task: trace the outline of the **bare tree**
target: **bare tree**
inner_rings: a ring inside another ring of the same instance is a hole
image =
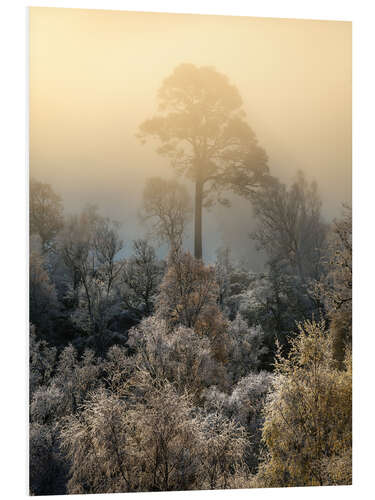
[[[302,282],[318,278],[321,271],[321,262],[327,230],[327,226],[323,221],[321,215],[321,201],[318,194],[316,183],[308,183],[303,173],[298,171],[296,180],[289,188],[275,180],[251,196],[258,227],[252,236],[258,243],[260,248],[264,249],[268,255],[271,262],[277,262],[279,266],[286,266],[290,272],[298,275]]]
[[[93,240],[93,246],[100,274],[106,283],[107,294],[109,294],[112,287],[115,281],[123,269],[124,263],[114,260],[123,247],[123,243],[119,236],[118,232],[119,224],[106,218],[100,220],[96,225]]]
[[[67,221],[60,240],[60,247],[64,262],[70,272],[72,280],[72,288],[71,293],[77,308],[73,315],[75,322],[89,334],[94,334],[99,338],[106,327],[111,315],[119,304],[119,300],[114,289],[115,282],[123,268],[123,263],[116,261],[116,257],[122,246],[122,242],[119,238],[117,224],[98,215],[95,207],[88,207],[78,216],[72,216]]]
[[[162,243],[168,243],[171,250],[181,247],[183,236],[192,213],[191,199],[185,186],[179,183],[175,180],[165,180],[158,177],[148,179],[146,183],[143,194],[143,209],[141,215],[142,221],[151,221],[153,233]]]

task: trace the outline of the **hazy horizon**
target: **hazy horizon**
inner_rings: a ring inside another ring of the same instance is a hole
[[[308,179],[317,181],[323,204],[323,215],[329,220],[341,214],[341,203],[351,201],[351,22],[294,20],[188,14],[140,13],[136,12],[32,7],[30,11],[30,176],[50,184],[63,199],[66,212],[75,212],[88,203],[95,203],[103,214],[119,221],[122,225],[121,233],[126,243],[146,232],[137,219],[144,182],[150,176],[172,177],[174,173],[167,161],[156,153],[156,142],[141,146],[135,135],[140,124],[155,113],[157,106],[157,92],[163,80],[181,63],[188,62],[200,66],[211,66],[228,77],[242,97],[248,121],[268,155],[271,173],[288,184],[299,169],[305,172]],[[259,260],[247,235],[251,230],[251,207],[246,201],[235,198],[231,208],[216,207],[204,216],[204,255],[211,259],[217,247],[230,241],[238,258],[244,252],[252,252],[255,268]],[[192,248],[192,237],[185,243]],[[191,190],[192,184],[181,178]]]

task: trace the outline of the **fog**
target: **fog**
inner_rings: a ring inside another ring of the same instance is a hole
[[[161,14],[32,7],[30,14],[30,176],[50,184],[63,199],[66,213],[77,211],[87,203],[97,203],[101,213],[121,222],[126,252],[130,251],[131,240],[144,234],[145,230],[137,218],[144,182],[149,176],[171,177],[174,173],[167,160],[156,153],[157,144],[150,142],[142,146],[135,135],[140,124],[156,112],[157,92],[163,80],[181,63],[188,62],[199,66],[208,65],[227,75],[242,96],[248,121],[268,155],[271,173],[289,184],[298,169],[317,181],[323,202],[323,214],[329,220],[339,215],[342,202],[351,201],[351,22],[266,19],[243,17]],[[250,202],[232,197],[232,208],[216,207],[204,214],[204,257],[211,259],[217,247],[230,243],[235,257],[249,259],[255,269],[262,263],[247,235],[253,227]],[[192,249],[192,238],[188,238],[185,245]],[[189,181],[181,179],[191,189]]]

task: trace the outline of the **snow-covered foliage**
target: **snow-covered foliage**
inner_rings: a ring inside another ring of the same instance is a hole
[[[220,414],[197,415],[188,393],[179,394],[171,383],[152,379],[149,374],[140,374],[138,381],[143,397],[134,397],[135,388],[130,387],[128,396],[125,400],[100,389],[83,406],[81,414],[66,419],[62,432],[62,441],[71,462],[71,478],[67,487],[70,493],[120,492],[129,491],[162,491],[195,489],[204,485],[213,488],[229,486],[228,477],[232,475],[231,467],[241,462],[245,442],[243,428]]]
[[[180,326],[171,331],[167,328],[166,321],[156,317],[151,317],[144,320],[139,326],[132,329],[129,333],[128,346],[135,350],[136,365],[149,373],[152,377],[162,380],[166,379],[173,383],[180,394],[186,389],[198,399],[202,389],[212,384],[218,384],[223,387],[227,384],[225,368],[215,359],[212,352],[209,339],[198,335],[193,329]]]
[[[260,365],[262,356],[268,352],[268,348],[264,345],[265,335],[260,325],[249,327],[246,321],[238,313],[235,319],[230,323],[228,332],[230,340],[230,350],[228,368],[235,383],[241,377],[245,376],[248,372],[256,370]]]
[[[247,440],[244,458],[247,464],[253,472],[256,471],[258,463],[261,438],[261,430],[263,422],[263,408],[267,394],[271,386],[272,376],[269,372],[262,371],[260,372],[251,372],[245,377],[241,378],[233,388],[230,394],[220,391],[217,387],[213,386],[206,390],[203,396],[205,409],[210,412],[218,411],[239,424],[247,431]]]
[[[79,360],[78,355],[73,345],[69,345],[60,354],[56,370],[56,374],[53,380],[57,387],[62,393],[61,405],[64,409],[65,414],[75,412],[84,401],[90,391],[102,385],[102,381],[100,375],[102,368],[101,359],[95,356],[94,352],[87,349]]]
[[[47,188],[45,194],[52,204],[45,220],[34,218],[30,246],[30,494],[100,493],[325,484],[349,484],[351,480],[351,223],[350,209],[333,226],[327,248],[316,190],[300,176],[290,189],[277,183],[267,188],[276,196],[270,201],[264,191],[254,195],[255,215],[260,225],[257,238],[270,257],[265,270],[255,273],[232,260],[229,248],[219,250],[215,264],[209,266],[181,248],[186,219],[179,206],[175,227],[155,227],[170,244],[169,258],[159,261],[153,247],[144,239],[134,241],[130,256],[123,257],[118,224],[100,215],[94,206],[60,220],[59,199]],[[172,182],[170,198],[155,200],[173,210],[174,194],[185,191]],[[275,232],[272,223],[281,226]]]

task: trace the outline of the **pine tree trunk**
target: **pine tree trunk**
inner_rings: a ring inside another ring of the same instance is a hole
[[[196,181],[195,198],[195,216],[194,239],[194,254],[195,258],[201,260],[202,258],[202,213],[203,191],[203,183],[200,181]]]

